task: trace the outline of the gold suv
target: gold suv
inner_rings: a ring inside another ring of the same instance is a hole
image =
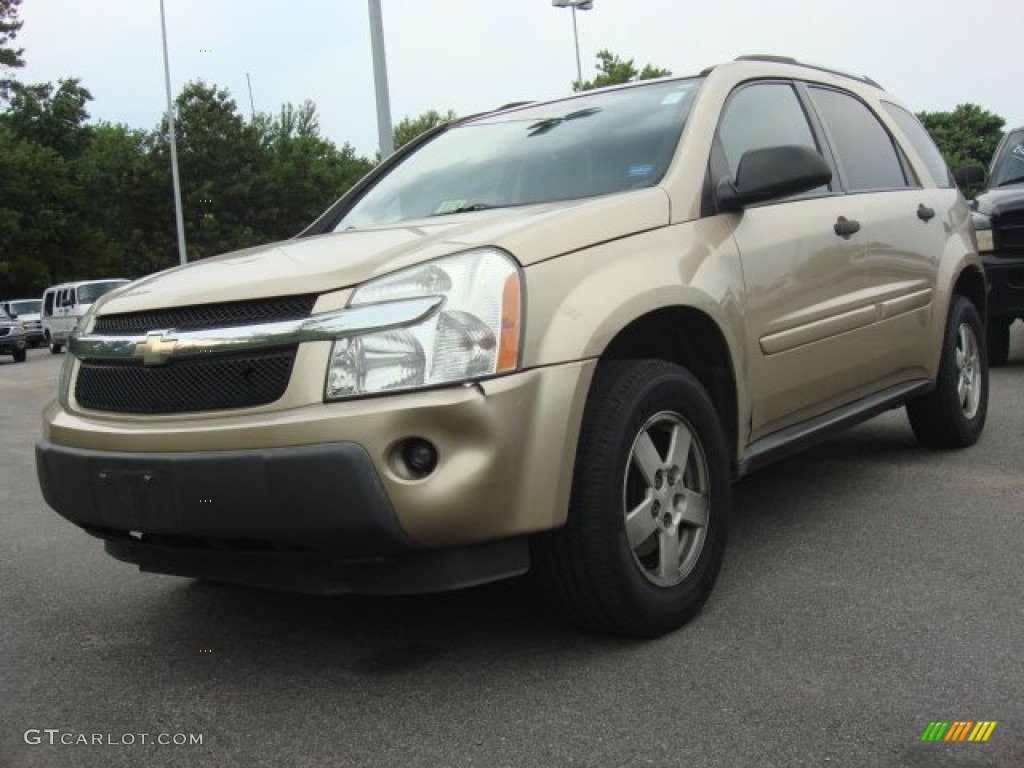
[[[986,285],[966,205],[922,125],[873,81],[774,57],[747,57],[687,77],[641,82],[467,118],[427,134],[378,167],[295,239],[205,260],[135,281],[98,301],[71,338],[57,401],[47,408],[36,462],[45,499],[59,513],[104,541],[110,555],[149,571],[309,592],[415,592],[463,587],[539,569],[567,613],[591,628],[652,636],[686,623],[707,599],[724,554],[733,479],[885,410],[905,405],[916,436],[929,447],[961,447],[975,443],[985,423],[988,379],[984,335]]]

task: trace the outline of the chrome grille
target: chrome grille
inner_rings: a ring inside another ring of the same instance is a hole
[[[170,414],[252,407],[272,402],[282,396],[287,388],[298,347],[294,345],[232,354],[218,354],[173,360],[162,365],[145,365],[141,359],[121,360],[83,359],[80,365],[75,385],[75,396],[81,407],[110,412],[141,414]],[[194,331],[301,319],[310,316],[317,296],[309,294],[236,302],[166,308],[136,312],[104,315],[97,318],[93,333],[137,336],[160,330]]]

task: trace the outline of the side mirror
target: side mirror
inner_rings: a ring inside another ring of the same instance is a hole
[[[726,211],[737,211],[751,204],[782,198],[808,191],[829,183],[832,178],[832,171],[821,155],[816,151],[801,145],[784,145],[746,151],[741,158],[735,179],[726,178],[719,182],[716,192],[719,207]]]
[[[957,186],[966,196],[969,190],[975,190],[983,188],[986,182],[986,173],[984,168],[978,165],[967,165],[957,168],[954,174],[954,179]]]

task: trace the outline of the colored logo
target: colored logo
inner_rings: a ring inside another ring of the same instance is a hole
[[[931,721],[919,740],[926,742],[961,742],[965,741],[974,742],[987,742],[998,721]]]

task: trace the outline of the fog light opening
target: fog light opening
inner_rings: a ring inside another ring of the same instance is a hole
[[[401,459],[408,472],[415,477],[422,478],[433,472],[438,462],[438,455],[436,447],[430,442],[421,438],[410,438],[402,444],[400,452]]]

